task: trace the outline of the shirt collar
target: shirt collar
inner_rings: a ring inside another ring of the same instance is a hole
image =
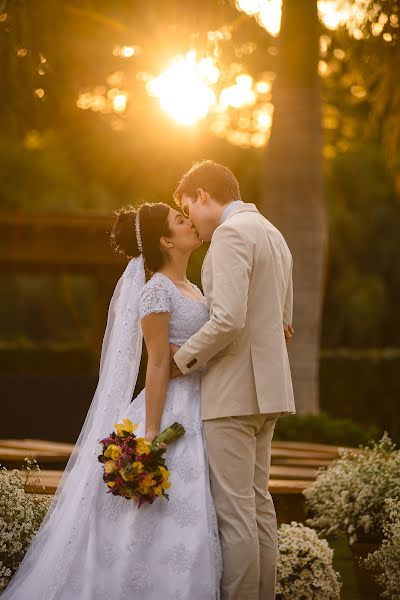
[[[241,200],[235,200],[230,203],[224,210],[221,217],[220,224],[222,224],[233,211],[240,205],[241,205],[245,203]]]

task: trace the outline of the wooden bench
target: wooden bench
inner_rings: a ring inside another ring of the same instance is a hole
[[[40,474],[32,473],[24,490],[30,493],[45,494],[54,494],[61,478],[63,471],[57,470],[41,470]],[[311,485],[312,479],[304,480],[284,479],[271,479],[269,485],[270,494],[283,494],[294,495],[302,493],[302,491]],[[40,478],[40,484],[33,483],[34,479],[37,479]],[[22,476],[25,477],[25,472],[21,471]]]
[[[7,465],[8,462],[23,461],[25,457],[35,458],[40,462],[45,463],[49,462],[62,461],[66,463],[74,447],[74,444],[30,439],[8,439],[4,440],[0,440],[0,463]],[[328,464],[339,456],[339,448],[332,446],[326,446],[318,444],[310,444],[295,442],[278,442],[272,441],[271,464],[290,464],[318,466],[324,466]],[[297,462],[291,463],[292,459]],[[300,462],[304,459],[304,463]]]
[[[285,523],[290,523],[291,521],[304,522],[306,517],[305,514],[305,500],[302,491],[312,484],[312,480],[297,480],[271,479],[269,483],[269,490],[273,498],[277,517],[278,524]],[[41,485],[33,482],[37,475],[35,473],[25,487],[25,491],[29,493],[34,493],[44,498],[53,496],[56,490],[62,475],[62,471],[50,470],[41,470],[40,475]]]
[[[328,467],[333,461],[339,457],[339,448],[334,446],[326,446],[319,444],[296,442],[272,442],[272,451],[269,490],[273,497],[279,523],[288,522],[292,520],[301,521],[305,520],[303,491],[313,483],[319,470]],[[39,475],[42,485],[35,484],[34,480],[39,476],[33,472],[25,488],[28,493],[34,493],[42,495],[53,495],[57,488],[65,466],[73,449],[74,445],[65,443],[29,439],[13,440],[0,440],[0,463],[10,468],[20,468],[23,463],[25,457],[36,458],[40,466],[44,466]]]

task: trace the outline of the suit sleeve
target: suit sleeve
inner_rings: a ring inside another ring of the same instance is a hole
[[[289,276],[289,280],[285,299],[283,317],[283,323],[285,327],[289,324],[292,324],[293,314],[293,281],[292,274],[293,260],[291,260],[291,264]]]
[[[175,362],[183,374],[187,374],[203,366],[213,357],[237,337],[243,329],[246,322],[248,294],[253,262],[253,252],[238,230],[226,225],[217,229],[214,233],[212,241],[212,251],[211,255],[213,276],[213,304],[210,317],[203,327],[186,342],[177,352],[174,357]]]

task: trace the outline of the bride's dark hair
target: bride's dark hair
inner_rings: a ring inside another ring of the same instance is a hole
[[[167,220],[170,208],[167,204],[161,203],[144,203],[138,208],[128,205],[123,207],[116,212],[116,218],[114,222],[110,237],[110,242],[113,249],[129,258],[137,257],[140,254],[137,241],[135,227],[136,214],[139,214],[140,231],[143,248],[143,253],[144,259],[147,269],[153,273],[160,269],[164,262],[165,258],[160,246],[160,237],[172,235]]]

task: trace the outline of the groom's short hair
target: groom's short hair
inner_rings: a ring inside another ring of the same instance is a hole
[[[211,197],[221,204],[224,204],[230,201],[241,199],[239,184],[232,172],[226,167],[211,160],[204,160],[195,163],[189,171],[183,175],[173,195],[175,201],[180,207],[182,195],[187,195],[196,199],[198,187],[209,193]]]

